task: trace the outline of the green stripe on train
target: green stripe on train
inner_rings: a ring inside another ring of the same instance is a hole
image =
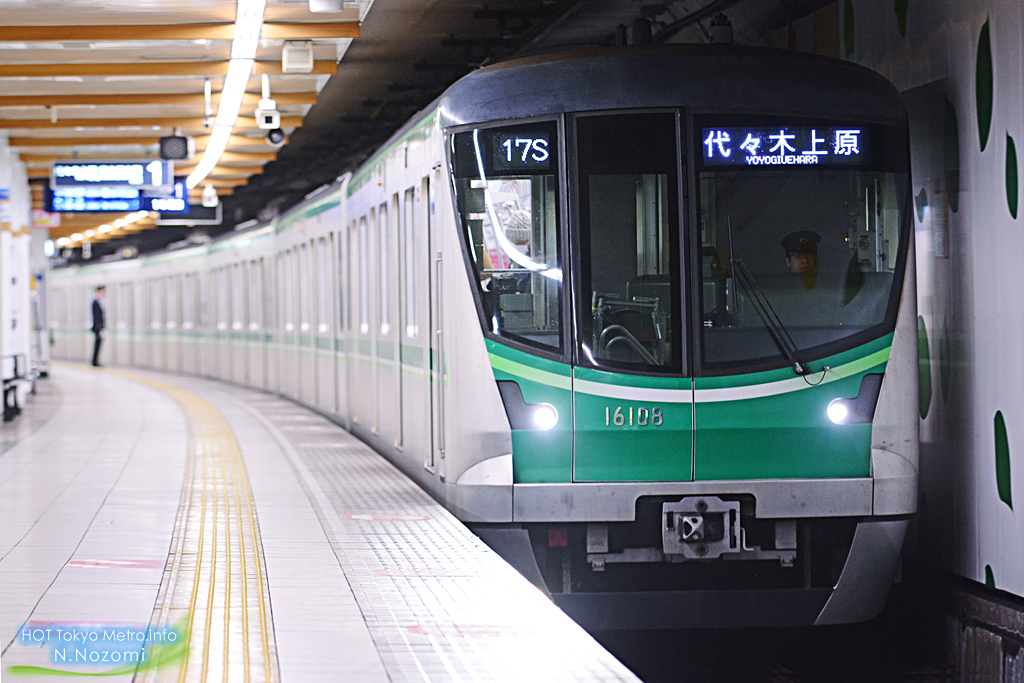
[[[870,425],[835,425],[827,418],[826,407],[833,398],[857,396],[862,377],[869,372],[884,372],[892,344],[892,334],[812,363],[810,377],[795,376],[791,368],[723,377],[688,378],[641,376],[579,368],[542,358],[487,340],[487,347],[495,378],[519,382],[527,403],[552,403],[561,416],[552,432],[517,430],[512,431],[515,481],[639,481],[843,477],[870,476]],[[652,424],[655,408],[661,422]],[[615,410],[623,417],[615,424]]]

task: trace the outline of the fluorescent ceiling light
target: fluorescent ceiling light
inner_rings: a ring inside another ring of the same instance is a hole
[[[228,72],[223,85],[219,107],[211,137],[203,156],[196,168],[187,178],[186,184],[189,189],[197,187],[215,167],[224,151],[237,118],[252,70],[263,22],[265,0],[238,0],[234,35]]]
[[[233,126],[237,118],[253,65],[253,58],[245,59],[230,59],[229,66],[222,93],[215,124],[217,126]]]
[[[265,0],[238,0],[235,29],[231,55],[231,59],[254,59],[262,26],[265,6]]]

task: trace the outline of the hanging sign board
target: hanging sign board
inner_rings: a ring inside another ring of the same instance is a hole
[[[141,189],[123,186],[96,186],[56,187],[48,188],[46,207],[49,211],[56,212],[121,213],[143,210],[171,213],[188,213],[190,206],[185,182],[182,178],[166,189]]]
[[[174,181],[172,161],[152,159],[98,161],[73,159],[53,162],[51,174],[51,186],[55,188],[60,187],[126,187],[142,189],[155,189],[162,188],[169,191]]]

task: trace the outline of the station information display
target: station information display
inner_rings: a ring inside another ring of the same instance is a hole
[[[155,189],[162,188],[169,191],[173,181],[173,162],[159,159],[145,159],[130,161],[87,161],[74,159],[53,162],[51,177],[51,187],[126,187]]]
[[[54,187],[50,188],[48,205],[46,207],[49,212],[89,212],[104,213],[129,212],[141,210],[169,213],[188,213],[190,209],[188,194],[184,179],[176,181],[169,190],[144,190],[131,187],[106,186],[92,187]]]
[[[867,128],[858,126],[828,127],[773,126],[769,127],[739,127],[703,128],[701,134],[704,165],[712,166],[840,165],[845,166],[870,164],[870,142]]]

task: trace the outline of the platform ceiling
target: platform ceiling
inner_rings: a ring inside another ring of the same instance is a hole
[[[712,15],[724,11],[734,24],[738,43],[759,44],[772,32],[828,3],[822,0],[693,0],[649,4],[632,0],[370,0],[346,1],[341,12],[310,13],[309,0],[267,0],[263,32],[238,123],[222,161],[209,177],[224,203],[224,224],[200,231],[212,235],[254,218],[268,219],[355,165],[452,82],[476,67],[517,54],[567,44],[612,44],[617,26],[644,17],[653,21],[655,42],[703,42]],[[30,178],[44,179],[54,158],[156,156],[158,138],[177,129],[196,138],[199,153],[193,162],[176,162],[176,174],[192,171],[206,143],[204,81],[211,80],[214,112],[227,66],[236,7],[234,0],[0,0],[0,129],[28,165]],[[93,239],[94,259],[132,245],[144,253],[187,237],[202,238],[193,228],[158,228],[147,219]],[[279,150],[268,145],[253,119],[262,74],[267,73],[289,142]],[[283,74],[280,57],[285,40],[314,40],[315,68],[310,74]],[[53,238],[84,231],[116,218],[110,214],[65,214]],[[34,190],[35,202],[41,206],[41,189]]]

